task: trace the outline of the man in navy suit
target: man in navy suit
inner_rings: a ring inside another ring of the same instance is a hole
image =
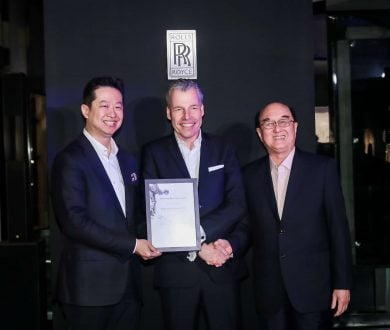
[[[85,119],[85,127],[81,135],[56,156],[52,170],[52,193],[53,209],[63,237],[63,246],[58,273],[56,295],[62,309],[68,329],[77,330],[119,330],[138,329],[138,323],[140,307],[140,280],[138,255],[146,260],[161,255],[148,241],[136,238],[135,223],[135,204],[138,181],[137,166],[135,159],[117,146],[112,136],[121,126],[123,119],[123,82],[119,79],[107,77],[99,77],[91,80],[85,86],[81,111],[82,115]]]
[[[253,238],[253,258],[257,308],[270,330],[311,330],[332,328],[332,315],[339,316],[347,309],[350,297],[351,275],[351,252],[349,232],[342,192],[339,182],[335,161],[330,158],[301,151],[295,145],[298,124],[293,110],[283,103],[271,103],[262,109],[257,116],[256,130],[267,151],[268,155],[248,165],[244,170],[244,183],[246,191],[251,231]]]
[[[154,283],[158,287],[161,296],[166,329],[171,330],[196,329],[200,308],[204,310],[207,324],[211,330],[220,330],[238,329],[239,317],[239,301],[238,280],[245,275],[246,269],[240,256],[241,249],[245,244],[245,227],[240,224],[245,215],[246,207],[239,164],[232,147],[222,141],[219,137],[201,132],[202,119],[204,114],[203,95],[198,85],[190,80],[179,80],[172,83],[166,97],[167,102],[166,115],[173,128],[173,134],[150,143],[144,148],[142,172],[145,179],[198,178],[198,187],[200,222],[203,243],[200,252],[176,252],[165,253],[157,260],[154,275]]]

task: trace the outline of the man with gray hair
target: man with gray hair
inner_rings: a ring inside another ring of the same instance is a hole
[[[239,255],[247,236],[241,222],[246,212],[246,207],[239,164],[233,148],[218,137],[200,131],[204,114],[203,95],[198,85],[190,80],[177,80],[171,84],[166,97],[167,104],[166,115],[173,128],[173,134],[150,143],[144,147],[142,169],[144,179],[198,178],[199,209],[202,241],[200,252],[185,252],[165,253],[157,259],[154,278],[154,283],[158,288],[161,296],[166,329],[171,330],[195,329],[199,318],[199,309],[203,308],[210,329],[233,330],[239,328],[239,289],[238,280],[246,275],[246,267]]]

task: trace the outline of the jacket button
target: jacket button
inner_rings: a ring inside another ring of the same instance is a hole
[[[287,232],[286,231],[285,229],[280,229],[280,233],[282,234]]]
[[[280,257],[282,259],[283,259],[287,256],[285,254],[281,254]]]

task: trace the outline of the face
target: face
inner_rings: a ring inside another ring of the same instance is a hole
[[[190,146],[197,139],[202,123],[202,118],[204,114],[204,109],[203,105],[200,101],[197,93],[195,89],[192,88],[185,91],[178,90],[174,90],[171,95],[171,104],[166,108],[167,117],[170,121],[174,130],[180,139],[184,141]]]
[[[112,136],[121,126],[123,119],[123,101],[121,92],[115,88],[109,87],[100,87],[95,90],[95,98],[90,107],[84,104],[81,107],[82,114],[86,120],[86,130],[95,138],[104,145],[107,145]]]
[[[286,157],[291,152],[295,145],[298,122],[291,122],[288,127],[280,127],[274,124],[273,128],[268,128],[268,129],[261,125],[264,121],[274,121],[276,122],[281,119],[294,120],[288,107],[280,103],[271,103],[264,109],[260,115],[259,121],[260,125],[256,130],[259,137],[266,148],[270,156],[277,156]]]

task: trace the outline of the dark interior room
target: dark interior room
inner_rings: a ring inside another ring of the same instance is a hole
[[[114,141],[139,158],[144,144],[170,133],[170,126],[165,117],[165,90],[170,81],[167,72],[167,30],[196,30],[197,80],[205,94],[204,105],[206,110],[202,130],[219,135],[233,145],[242,167],[267,153],[260,144],[253,124],[254,114],[269,102],[277,101],[292,105],[299,119],[297,146],[303,150],[332,157],[336,160],[345,200],[353,259],[353,283],[348,311],[334,320],[334,329],[390,329],[390,2],[386,0],[264,0],[178,2],[169,0],[144,2],[121,0],[0,0],[0,290],[0,329],[64,330],[65,324],[54,295],[62,241],[52,208],[50,175],[55,155],[82,131],[84,123],[80,111],[83,85],[92,77],[105,75],[121,77],[125,83],[124,104],[125,120]],[[142,330],[163,328],[161,304],[152,281],[154,262],[142,263],[143,286]],[[253,290],[253,273],[250,267],[250,276],[241,282],[241,330],[265,329],[257,318]],[[202,314],[198,329],[207,329],[206,316]],[[245,258],[249,266],[252,253],[250,248]]]

